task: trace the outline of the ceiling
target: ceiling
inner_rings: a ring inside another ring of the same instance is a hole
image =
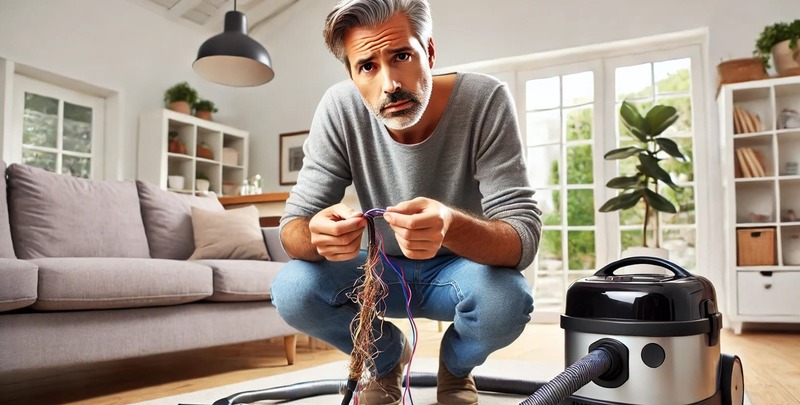
[[[248,31],[251,31],[258,26],[265,23],[300,0],[131,0],[155,12],[172,21],[208,32],[221,32],[224,28],[224,16],[226,12],[234,10],[234,2],[237,10],[243,13],[247,16]]]

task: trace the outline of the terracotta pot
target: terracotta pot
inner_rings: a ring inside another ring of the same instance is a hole
[[[212,111],[199,110],[195,112],[195,116],[199,118],[207,120],[212,121]]]
[[[775,44],[772,48],[772,56],[776,71],[779,75],[786,74],[798,74],[794,72],[800,71],[800,50],[796,50],[794,51],[789,48],[789,39]]]
[[[170,103],[168,107],[170,109],[174,111],[186,114],[191,114],[191,107],[188,102],[184,101],[175,101],[177,102]]]

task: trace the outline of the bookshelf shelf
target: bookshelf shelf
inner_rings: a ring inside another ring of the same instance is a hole
[[[726,259],[725,284],[726,323],[740,334],[745,323],[800,323],[800,295],[794,293],[800,286],[800,170],[800,128],[785,128],[780,116],[785,109],[800,110],[800,77],[779,78],[724,85],[719,93],[718,106],[720,120],[725,214],[724,222]],[[798,309],[787,312],[786,307]]]

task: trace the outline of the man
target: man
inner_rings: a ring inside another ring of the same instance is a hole
[[[541,230],[540,214],[528,183],[514,107],[507,87],[489,76],[464,73],[432,76],[435,54],[428,0],[341,0],[327,18],[323,35],[330,50],[344,65],[351,79],[332,86],[324,95],[315,114],[304,150],[305,160],[281,221],[281,240],[292,259],[273,281],[272,296],[279,313],[290,325],[349,354],[353,347],[349,327],[357,309],[350,296],[367,257],[361,246],[366,220],[361,213],[341,203],[346,187],[353,183],[362,208],[386,208],[383,220],[375,220],[391,262],[402,268],[411,291],[412,316],[454,322],[442,336],[437,395],[440,404],[478,404],[478,395],[470,372],[493,352],[511,343],[522,333],[533,309],[533,300],[521,271],[533,261]],[[375,324],[375,379],[359,392],[359,404],[397,404],[401,398],[400,381],[411,354],[410,344],[395,325],[377,320]],[[401,280],[390,270],[382,274],[389,291],[381,307],[387,317],[407,317]]]

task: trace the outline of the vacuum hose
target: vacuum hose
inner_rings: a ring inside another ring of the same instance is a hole
[[[569,396],[596,378],[610,374],[616,373],[615,366],[619,367],[619,353],[611,346],[601,345],[568,367],[562,372],[523,401],[520,405],[558,405]]]
[[[598,377],[612,379],[618,375],[623,363],[619,352],[615,345],[605,343],[600,345],[548,382],[494,378],[480,375],[474,377],[477,390],[518,395],[531,395],[519,405],[557,405],[586,384]],[[212,405],[223,405],[246,404],[267,400],[293,400],[323,395],[344,394],[342,405],[351,401],[355,388],[356,382],[352,380],[333,380],[304,382],[266,389],[241,392],[215,401]],[[432,373],[412,373],[408,376],[412,387],[435,387],[437,383],[437,375]]]

